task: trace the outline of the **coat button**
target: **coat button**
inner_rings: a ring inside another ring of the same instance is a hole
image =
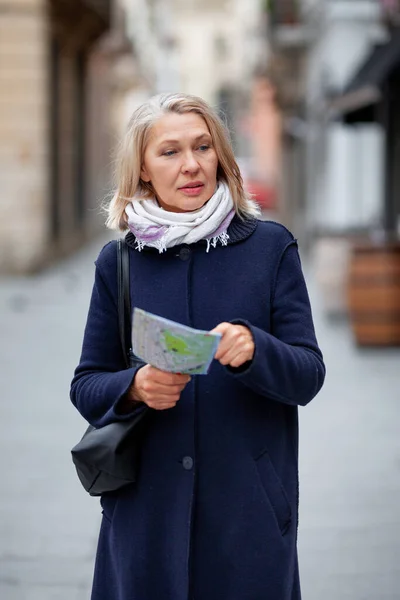
[[[184,469],[187,470],[191,470],[193,467],[193,461],[192,457],[188,456],[185,456],[183,459],[182,464]]]
[[[192,252],[190,248],[188,247],[182,247],[179,253],[179,258],[183,261],[185,261],[189,259],[191,255]]]

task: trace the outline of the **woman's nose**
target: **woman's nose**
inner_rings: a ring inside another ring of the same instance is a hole
[[[197,160],[193,153],[189,153],[185,155],[183,165],[183,171],[188,172],[194,172],[198,170],[199,169],[199,165]]]

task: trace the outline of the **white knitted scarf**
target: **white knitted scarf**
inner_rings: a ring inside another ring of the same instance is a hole
[[[160,207],[156,199],[145,199],[135,198],[126,206],[125,211],[128,217],[128,227],[135,237],[138,251],[142,250],[144,246],[156,248],[161,254],[168,248],[181,244],[191,244],[203,239],[207,241],[207,253],[212,245],[215,249],[218,242],[222,245],[227,245],[229,239],[227,229],[235,213],[233,202],[228,186],[225,182],[219,182],[215,192],[206,204],[196,211],[180,213],[170,212]]]

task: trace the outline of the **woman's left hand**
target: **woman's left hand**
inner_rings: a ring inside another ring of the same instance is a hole
[[[222,365],[236,368],[253,359],[255,348],[254,340],[251,331],[245,326],[232,324],[227,322],[223,322],[213,329],[210,333],[218,333],[222,334],[222,338],[219,344],[215,357]]]

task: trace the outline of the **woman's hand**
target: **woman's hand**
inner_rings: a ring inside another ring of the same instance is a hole
[[[176,405],[180,398],[180,394],[191,379],[189,375],[169,373],[148,365],[146,365],[137,371],[133,384],[130,391],[130,399],[135,402],[143,402],[152,409],[161,410],[172,408]]]
[[[255,348],[253,337],[250,330],[246,326],[233,324],[225,322],[220,324],[210,332],[222,334],[222,338],[218,347],[215,357],[222,365],[229,366],[236,368],[253,359]]]

